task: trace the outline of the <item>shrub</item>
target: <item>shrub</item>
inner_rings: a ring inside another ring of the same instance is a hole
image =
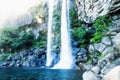
[[[96,19],[96,20],[93,24],[93,26],[96,30],[94,34],[93,33],[93,38],[91,38],[90,42],[100,42],[102,38],[105,34],[107,32],[108,28],[111,24],[111,20],[112,21],[110,16],[109,15],[106,15],[102,16]]]
[[[3,61],[7,60],[8,56],[15,56],[15,54],[7,52],[5,52],[1,54],[0,57],[0,61]]]
[[[43,31],[39,31],[39,36],[37,40],[35,40],[33,45],[31,46],[33,47],[46,46],[47,45],[46,41],[47,42],[46,38],[47,40],[47,31],[45,30],[41,30]]]
[[[77,28],[73,28],[72,32],[72,36],[73,36],[78,40],[80,44],[84,44],[85,40],[84,35],[85,37],[86,32],[84,27],[75,27]]]
[[[33,43],[34,39],[34,36],[32,32],[31,31],[27,32],[25,31],[21,31],[17,28],[8,27],[4,28],[1,30],[0,46],[3,50],[4,48],[4,51],[13,51],[20,50],[21,49],[30,47]]]

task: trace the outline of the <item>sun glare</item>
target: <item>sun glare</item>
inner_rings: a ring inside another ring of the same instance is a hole
[[[4,22],[9,18],[13,17],[13,18],[18,16],[22,14],[25,14],[29,8],[37,4],[39,4],[37,3],[41,0],[0,0],[0,28]]]

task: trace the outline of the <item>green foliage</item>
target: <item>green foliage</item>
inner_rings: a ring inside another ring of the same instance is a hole
[[[33,47],[45,46],[46,45],[46,41],[39,41],[35,42],[32,46]]]
[[[79,25],[76,13],[74,9],[70,9],[70,17],[71,23],[69,24],[73,27],[77,27]]]
[[[90,55],[89,53],[89,58],[87,62],[85,63],[88,64],[92,64],[92,60],[93,58],[100,59],[104,58],[106,55],[107,54],[97,53],[91,53]]]
[[[8,57],[9,56],[15,56],[15,54],[7,52],[3,52],[5,53],[0,54],[0,61],[5,61]]]
[[[77,28],[73,28],[72,32],[72,36],[73,36],[78,40],[80,44],[84,44],[85,40],[84,35],[85,37],[86,32],[84,27],[75,27]]]
[[[72,8],[71,10],[70,8],[70,26],[73,28],[81,26],[82,22],[83,21],[79,20],[78,19],[77,11]]]
[[[96,31],[93,36],[95,36],[89,41],[92,42],[100,42],[102,38],[105,34],[107,32],[108,28],[111,24],[111,17],[109,15],[106,15],[102,16],[97,19],[96,20],[93,25],[93,26],[96,30]]]
[[[85,63],[88,64],[92,64],[92,60],[93,58],[100,59],[105,57],[105,54],[97,53],[91,53],[90,55],[89,53],[89,58],[87,62]]]
[[[32,32],[31,31],[27,32],[25,31],[21,31],[17,28],[7,27],[5,29],[4,27],[1,31],[0,46],[3,50],[4,48],[4,51],[8,51],[6,50],[10,51],[14,51],[29,47],[33,44],[34,38],[34,36]]]
[[[46,41],[47,43],[46,38],[47,40],[47,31],[45,30],[41,30],[43,31],[39,31],[39,36],[37,40],[35,40],[32,46],[33,47],[46,46],[47,45]]]
[[[39,33],[39,37],[36,39],[34,35],[31,30],[29,31],[22,30],[17,28],[7,27],[6,27],[1,30],[0,41],[0,48],[3,49],[3,52],[13,52],[18,51],[24,49],[31,48],[29,47],[34,47],[45,46],[47,44],[46,41],[47,35],[47,31],[45,30],[40,31]]]

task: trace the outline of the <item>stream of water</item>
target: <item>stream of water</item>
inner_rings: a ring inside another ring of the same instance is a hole
[[[53,0],[48,0],[48,6],[49,10],[48,13],[49,11],[48,24],[48,33],[47,37],[48,35],[47,40],[47,62],[46,66],[49,66],[47,67],[51,66],[51,65],[53,58],[51,51],[52,45],[52,32],[53,18],[54,5],[55,1]]]
[[[69,0],[63,0],[62,2],[62,6],[61,21],[61,47],[60,60],[57,65],[56,65],[52,68],[56,69],[54,68],[61,69],[72,69],[73,62],[72,51],[71,52],[72,48],[71,50],[71,44],[70,39],[71,41],[69,31],[70,31],[70,27],[69,14],[69,6],[70,6],[69,2],[70,4]]]

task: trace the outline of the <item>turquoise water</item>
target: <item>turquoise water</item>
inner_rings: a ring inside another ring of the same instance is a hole
[[[82,80],[81,75],[82,74],[81,71],[77,70],[71,70],[57,69],[46,69],[32,68],[0,68],[0,80]]]

